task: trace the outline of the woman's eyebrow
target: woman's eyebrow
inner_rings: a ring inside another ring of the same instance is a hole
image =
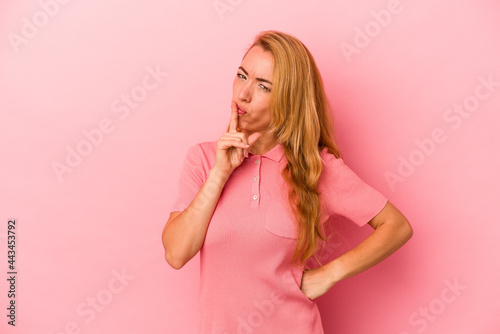
[[[269,84],[272,85],[272,84],[273,83],[268,80],[261,78],[256,78],[257,81],[264,82]],[[248,76],[248,72],[241,66],[238,68],[241,69],[244,73],[244,74]]]

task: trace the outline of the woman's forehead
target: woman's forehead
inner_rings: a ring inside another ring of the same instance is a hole
[[[258,46],[253,46],[248,52],[241,62],[241,66],[250,76],[263,78],[268,80],[272,80],[273,68],[273,63],[274,63],[272,54],[268,51],[265,51],[262,47]]]

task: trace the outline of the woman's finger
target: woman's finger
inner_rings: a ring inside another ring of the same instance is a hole
[[[254,133],[248,137],[247,144],[248,142],[249,146],[252,146],[262,134],[260,132],[256,132]]]
[[[241,140],[243,143],[248,144],[248,139],[245,131],[242,132],[229,132],[224,135],[227,136],[227,137]],[[244,157],[248,157],[248,148],[244,148],[242,154]]]
[[[246,130],[241,130],[241,132],[238,132],[242,134],[242,139],[245,144],[249,144],[248,137],[248,132],[244,131]],[[244,149],[243,153],[245,157],[248,157],[248,149]]]
[[[233,147],[236,149],[237,155],[237,159],[242,162],[244,158],[244,154],[243,150],[248,149],[249,145],[245,143],[240,139],[242,138],[233,138],[229,136],[224,136],[220,138],[223,142],[223,149],[227,150]]]
[[[229,132],[237,132],[238,124],[238,115],[237,106],[235,102],[233,100],[231,103],[231,113],[229,127]]]

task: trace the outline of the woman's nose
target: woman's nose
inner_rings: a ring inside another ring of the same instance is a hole
[[[245,84],[240,87],[239,95],[238,97],[243,101],[250,102],[251,100],[251,89],[250,84],[251,83],[247,82]]]

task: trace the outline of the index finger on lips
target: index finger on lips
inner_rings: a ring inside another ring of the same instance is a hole
[[[231,103],[231,115],[229,127],[229,132],[237,132],[238,122],[238,115],[237,106],[235,102],[233,100]]]

